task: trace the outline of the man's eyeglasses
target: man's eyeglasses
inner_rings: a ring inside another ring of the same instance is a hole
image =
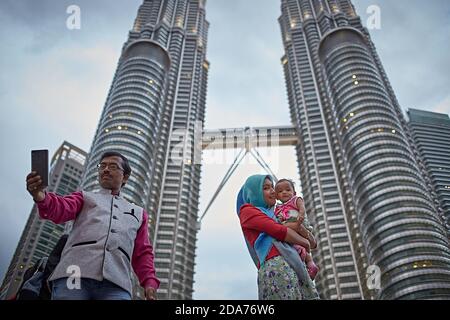
[[[110,164],[103,163],[101,163],[97,165],[98,170],[102,171],[106,169],[107,168],[112,171],[123,170],[121,171],[125,170],[123,169],[118,165],[114,163],[108,163]]]

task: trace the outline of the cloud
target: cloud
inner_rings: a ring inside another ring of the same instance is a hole
[[[69,47],[53,51],[38,59],[28,59],[26,64],[16,70],[16,76],[8,86],[20,87],[23,94],[14,94],[14,90],[0,97],[2,105],[14,105],[16,110],[5,110],[4,113],[12,116],[1,119],[2,123],[11,118],[22,123],[17,123],[16,129],[25,133],[32,133],[25,129],[28,120],[33,118],[33,125],[37,130],[51,131],[54,136],[59,136],[61,142],[65,139],[85,149],[90,145],[107,93],[113,74],[113,67],[118,56],[118,52],[113,52],[110,47],[99,47],[90,48]],[[45,139],[40,143],[45,143]]]
[[[450,50],[450,43],[447,38],[450,33],[450,8],[448,1],[442,0],[425,1],[417,0],[399,0],[395,1],[381,0],[359,0],[354,2],[358,13],[365,25],[368,17],[366,10],[369,5],[378,5],[381,10],[381,29],[369,30],[385,70],[400,104],[403,109],[412,108],[426,109],[444,99],[450,86],[450,77],[447,76],[450,69],[450,61],[447,54]]]
[[[257,299],[257,288],[256,284],[257,274],[257,270],[247,252],[241,231],[238,230],[217,235],[212,235],[204,233],[200,234],[199,241],[207,241],[213,245],[208,246],[204,245],[198,248],[197,252],[198,256],[196,269],[194,299]]]
[[[280,3],[276,1],[267,1],[262,5],[256,1],[223,1],[207,2],[207,20],[212,21],[209,33],[208,48],[208,55],[211,65],[209,77],[206,118],[207,122],[207,128],[222,128],[225,118],[229,127],[268,125],[289,125],[290,121],[282,68],[280,59],[283,54],[283,48],[277,21],[280,11]]]
[[[25,45],[25,51],[31,54],[38,54],[50,49],[61,44],[61,42],[67,34],[66,22],[67,16],[66,11],[69,1],[53,1],[49,0],[31,1],[19,1],[5,0],[0,5],[0,11],[3,19],[6,20],[6,25],[14,25],[17,30],[18,34],[29,33],[33,35]]]
[[[450,114],[450,95],[448,96],[436,105],[433,107],[432,107],[430,111],[436,112],[439,113]]]
[[[65,26],[66,8],[73,1],[0,1],[2,53],[0,57],[0,102],[2,117],[0,117],[0,148],[3,152],[0,158],[0,176],[6,188],[0,195],[0,210],[3,222],[0,226],[2,249],[0,257],[0,278],[4,274],[12,256],[31,209],[32,200],[24,188],[25,175],[30,171],[30,149],[47,148],[52,155],[65,139],[66,140],[88,151],[96,128],[99,115],[103,107],[122,45],[131,26],[140,0],[118,1],[112,7],[109,1],[77,1],[82,10],[82,30],[71,32]],[[104,7],[96,7],[102,2]]]
[[[0,226],[1,241],[6,249],[2,249],[0,257],[0,276],[8,265],[31,208],[31,200],[24,188],[24,178],[29,168],[29,151],[33,148],[46,146],[52,154],[64,139],[88,151],[110,85],[122,44],[125,40],[142,0],[120,0],[111,5],[111,0],[75,0],[81,9],[81,30],[71,32],[65,27],[66,9],[74,1],[64,0],[19,1],[5,0],[0,2],[2,53],[0,57],[0,103],[2,114],[0,121],[0,147],[4,152],[0,158],[0,176],[6,187],[0,195],[0,211],[4,222]],[[280,1],[241,0],[207,1],[206,14],[211,24],[208,43],[208,59],[211,63],[206,114],[207,128],[220,128],[267,125],[290,125],[290,120],[282,69],[280,62],[283,50],[277,19],[280,13]],[[439,112],[449,112],[449,36],[450,32],[448,0],[425,1],[421,0],[357,0],[355,4],[364,22],[366,18],[365,10],[369,4],[378,4],[382,9],[382,29],[370,31],[392,85],[403,107],[423,108]],[[260,166],[245,162],[234,174],[205,217],[198,239],[194,293],[195,299],[253,299],[257,298],[256,271],[247,252],[235,211],[235,194],[249,175],[261,172]],[[202,171],[200,214],[205,207],[231,163],[204,165]],[[272,163],[278,176],[296,179],[298,186],[298,169],[293,148],[281,148],[279,162]]]

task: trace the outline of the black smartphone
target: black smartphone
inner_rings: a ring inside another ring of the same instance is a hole
[[[42,180],[42,185],[45,187],[49,186],[48,185],[48,150],[32,150],[31,152],[32,166],[32,171],[34,171],[38,173]]]

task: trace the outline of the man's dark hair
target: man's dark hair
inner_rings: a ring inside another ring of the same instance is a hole
[[[126,175],[130,176],[131,174],[131,167],[130,167],[128,159],[120,153],[118,152],[113,151],[110,151],[103,153],[100,159],[100,162],[105,158],[114,156],[119,157],[122,159],[122,164],[124,172],[124,176]]]
[[[275,185],[275,186],[280,183],[284,182],[288,182],[291,186],[294,192],[296,192],[294,182],[292,180],[286,179],[281,179],[277,181]]]

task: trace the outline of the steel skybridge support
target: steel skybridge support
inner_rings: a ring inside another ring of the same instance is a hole
[[[276,176],[256,148],[261,147],[295,146],[298,140],[295,128],[290,126],[278,126],[276,127],[252,127],[210,130],[204,131],[202,137],[202,150],[211,150],[241,149],[232,164],[227,171],[200,218],[197,223],[197,229],[200,229],[202,220],[205,216],[219,194],[239,165],[248,153],[255,158],[259,165],[277,180]]]

